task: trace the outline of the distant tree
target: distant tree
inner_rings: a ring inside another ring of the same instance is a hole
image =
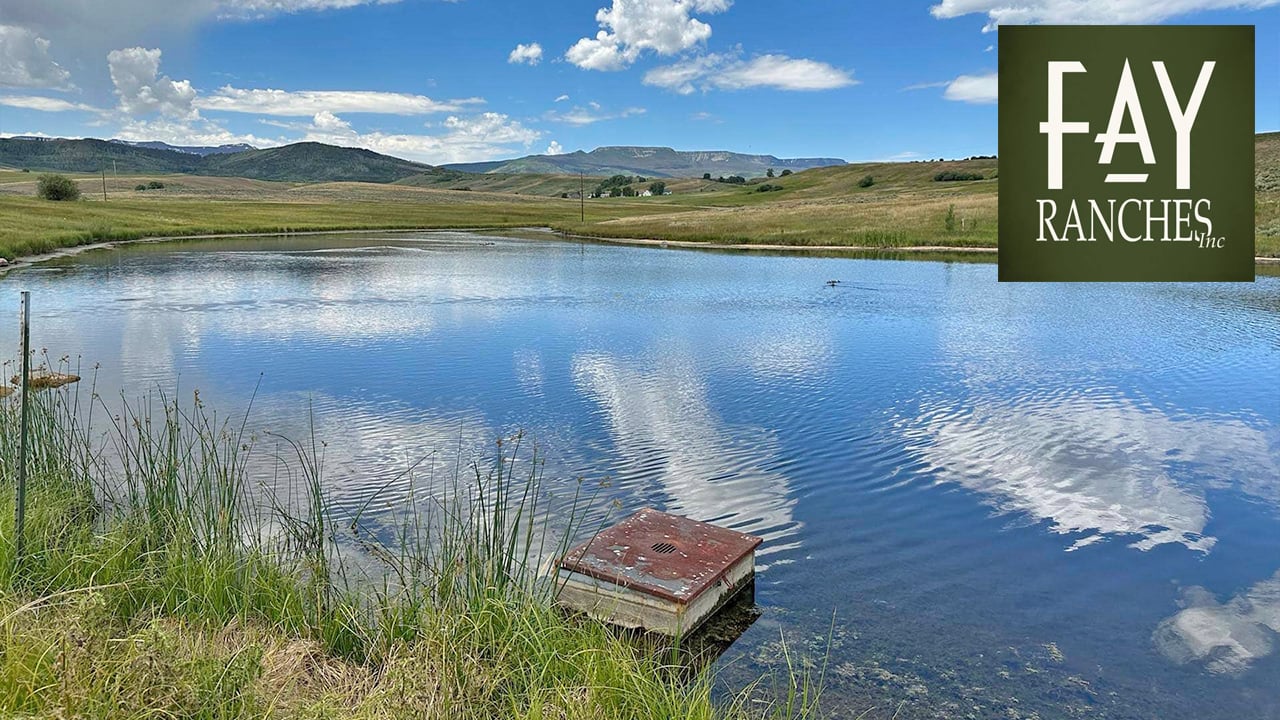
[[[661,196],[666,194],[666,184],[662,181],[655,181],[650,184],[648,189],[653,196]]]
[[[767,192],[780,191],[784,189],[782,186],[770,184],[765,183],[757,187],[757,192]]]
[[[162,189],[165,187],[164,183],[157,181],[152,180],[147,185],[148,189]]]
[[[638,176],[635,178],[635,182],[642,184],[646,182],[646,178],[642,176]]]
[[[745,177],[736,175],[728,177],[723,181],[730,184],[746,184],[747,181]]]
[[[69,201],[78,200],[81,195],[80,189],[73,180],[63,175],[51,174],[44,174],[38,177],[37,186],[37,196],[43,199],[53,201]]]
[[[143,191],[147,190],[147,186],[144,184],[139,184],[135,186],[134,190],[137,191]]]
[[[622,193],[624,197],[634,197],[638,194],[631,186],[627,186],[622,189]]]
[[[30,173],[30,169],[28,168],[22,168],[21,172],[24,173]]]
[[[949,206],[944,222],[946,232],[953,233],[956,228],[955,205],[953,204]]]
[[[622,197],[623,193],[622,188],[618,187],[614,187],[609,190],[609,197]]]
[[[781,177],[785,177],[789,176],[793,174],[793,171],[789,169],[784,169],[781,173]]]
[[[768,178],[773,178],[775,177],[775,173],[773,169],[769,168],[767,171],[766,176]]]
[[[711,180],[712,178],[711,173],[707,172],[708,173],[704,173],[703,178],[705,180]]]
[[[569,193],[566,192],[561,194],[561,198],[564,199],[568,199],[569,197]]]
[[[872,175],[868,175],[859,180],[858,185],[861,188],[868,188],[874,185],[875,181]]]

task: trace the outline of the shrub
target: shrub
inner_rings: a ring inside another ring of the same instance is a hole
[[[664,181],[655,181],[650,184],[648,188],[652,195],[657,196],[665,195],[666,191],[666,185]]]
[[[703,178],[705,180],[711,180],[712,178],[711,173],[707,172],[709,173],[704,173]]]
[[[66,176],[53,174],[44,174],[39,177],[37,184],[37,195],[43,199],[53,201],[65,201],[78,200],[82,194],[75,182]]]
[[[793,174],[793,171],[789,169],[784,169],[781,173],[781,177],[786,177]]]
[[[984,176],[980,174],[952,171],[943,171],[934,176],[934,181],[938,182],[959,181],[974,181],[983,180]]]
[[[868,175],[860,179],[858,183],[858,187],[863,188],[868,188],[874,185],[875,181],[872,175]]]
[[[773,169],[769,168],[767,171],[766,176],[768,178],[773,178],[775,177],[775,173]]]
[[[953,233],[956,227],[955,206],[951,204],[944,219],[945,230],[949,233]]]
[[[21,172],[24,173],[30,173],[30,169],[28,168],[22,168]]]
[[[162,189],[166,186],[161,182],[152,180],[147,185],[147,189]]]
[[[763,184],[758,186],[756,192],[765,192],[780,191],[784,189],[782,186],[770,184]]]
[[[135,186],[134,190],[137,191],[144,191],[147,189],[147,185],[143,184],[139,184]]]

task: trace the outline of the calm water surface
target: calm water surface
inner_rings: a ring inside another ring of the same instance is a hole
[[[1262,277],[1253,285],[997,285],[994,265],[726,255],[439,233],[212,242],[128,247],[16,271],[2,281],[15,308],[19,288],[34,291],[36,347],[100,364],[98,391],[135,397],[159,388],[195,390],[222,412],[240,412],[258,387],[251,427],[301,437],[312,407],[317,435],[329,443],[326,473],[338,507],[356,508],[418,457],[486,453],[496,438],[524,429],[546,452],[549,482],[567,492],[578,478],[611,483],[604,492],[628,510],[650,504],[765,536],[756,597],[765,614],[721,660],[727,682],[744,681],[777,664],[781,636],[794,651],[828,665],[828,700],[837,718],[866,711],[908,717],[1280,718],[1280,278]],[[6,332],[5,357],[18,354]]]

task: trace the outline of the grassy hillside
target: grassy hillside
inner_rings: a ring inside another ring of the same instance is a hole
[[[207,156],[200,174],[283,181],[300,180],[311,182],[351,181],[374,182],[391,182],[423,171],[428,166],[383,155],[365,149],[345,148],[309,142],[268,149]]]
[[[720,176],[740,175],[745,177],[764,176],[770,167],[779,172],[783,169],[799,170],[816,167],[843,164],[843,160],[832,158],[781,159],[770,155],[750,155],[725,151],[679,151],[663,147],[612,146],[599,148],[589,152],[580,151],[558,155],[536,155],[499,163],[482,163],[448,166],[449,169],[473,173],[573,175],[582,174],[607,177],[618,174],[666,178],[700,177],[705,173]]]
[[[696,179],[668,180],[669,197],[588,199],[586,223],[580,220],[578,199],[560,199],[560,193],[577,193],[579,178],[565,175],[473,175],[441,169],[417,172],[395,184],[341,183],[303,184],[236,178],[136,175],[108,178],[108,203],[101,202],[101,178],[79,175],[87,199],[70,205],[35,201],[33,174],[0,170],[0,255],[10,257],[93,240],[158,235],[317,229],[544,226],[588,236],[734,244],[899,248],[904,246],[995,247],[998,233],[998,164],[994,158],[949,162],[869,163],[814,169],[737,186]],[[1280,258],[1280,133],[1257,137],[1257,254]],[[985,179],[969,182],[935,182],[938,172],[979,173]],[[139,180],[164,180],[164,190],[133,191]]]
[[[184,173],[195,172],[202,165],[202,158],[196,155],[169,150],[139,147],[93,139],[63,140],[0,139],[0,165],[15,169],[48,170],[67,172],[99,172]]]
[[[423,172],[428,166],[359,149],[338,147],[316,143],[300,143],[264,150],[212,154],[205,156],[171,150],[142,147],[93,139],[75,140],[50,140],[0,139],[0,165],[14,169],[45,170],[79,173],[119,173],[186,174],[302,182],[350,181],[389,182]]]

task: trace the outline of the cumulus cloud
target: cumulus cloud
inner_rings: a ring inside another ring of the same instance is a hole
[[[168,117],[183,119],[194,119],[199,116],[194,104],[196,92],[188,80],[175,81],[159,73],[161,50],[134,47],[113,51],[108,54],[108,65],[121,110],[131,116],[137,116],[155,113]]]
[[[308,124],[273,122],[269,124],[304,132],[301,140],[319,142],[348,147],[358,147],[389,155],[432,164],[484,161],[510,155],[517,148],[528,148],[542,136],[540,132],[523,126],[520,122],[500,113],[488,112],[472,117],[449,116],[440,126],[444,131],[436,134],[411,134],[376,131],[362,132],[357,130],[346,120],[330,112],[323,111],[316,114]]]
[[[564,150],[562,146],[559,142],[552,140],[544,153],[547,155],[560,155],[564,153]]]
[[[467,106],[484,103],[483,99],[473,98],[440,102],[421,95],[387,92],[363,91],[289,91],[273,89],[240,89],[228,85],[197,101],[197,107],[208,110],[293,117],[312,116],[319,112],[370,113],[402,115],[423,115],[445,112],[459,112]]]
[[[213,122],[201,120],[195,122],[169,119],[161,117],[152,119],[126,119],[114,136],[120,140],[137,141],[160,141],[175,145],[204,146],[214,146],[226,144],[248,144],[259,148],[280,146],[287,143],[287,140],[231,132]]]
[[[949,100],[977,104],[990,104],[998,102],[998,73],[992,73],[983,75],[963,75],[948,83],[943,96]]]
[[[713,89],[738,90],[753,88],[769,88],[792,91],[814,91],[835,89],[854,85],[859,82],[848,72],[822,62],[806,59],[797,59],[778,54],[761,55],[750,60],[743,60],[733,55],[707,54],[670,65],[655,68],[646,73],[643,82],[647,85],[665,88],[681,94],[690,94],[699,89],[705,91]]]
[[[526,63],[530,65],[536,65],[541,61],[543,54],[543,50],[540,44],[535,42],[530,44],[519,44],[511,52],[508,58],[508,62],[512,64]]]
[[[575,107],[568,111],[561,113],[547,113],[546,119],[555,122],[559,122],[575,126],[585,126],[604,121],[627,118],[646,113],[646,109],[639,107],[631,107],[615,113],[603,112],[600,104],[592,102],[589,108]]]
[[[1251,10],[1278,5],[1280,0],[1167,0],[1163,2],[1151,2],[1147,0],[1013,0],[943,0],[933,7],[930,12],[937,18],[952,18],[972,14],[985,14],[989,21],[983,31],[993,31],[1001,24],[1129,24],[1152,23],[1175,17],[1208,10],[1240,9]]]
[[[51,59],[49,52],[50,42],[26,28],[0,24],[0,88],[41,88],[62,89],[70,86],[70,74]]]
[[[595,17],[601,28],[594,38],[582,38],[566,52],[565,59],[582,69],[606,71],[622,70],[632,64],[647,50],[662,55],[671,55],[682,52],[705,42],[712,34],[711,26],[693,17],[694,13],[714,14],[728,10],[733,0],[613,0],[611,7],[599,9]]]
[[[78,111],[101,113],[99,109],[85,104],[70,102],[62,99],[39,96],[0,96],[0,105],[44,112],[55,112]]]

